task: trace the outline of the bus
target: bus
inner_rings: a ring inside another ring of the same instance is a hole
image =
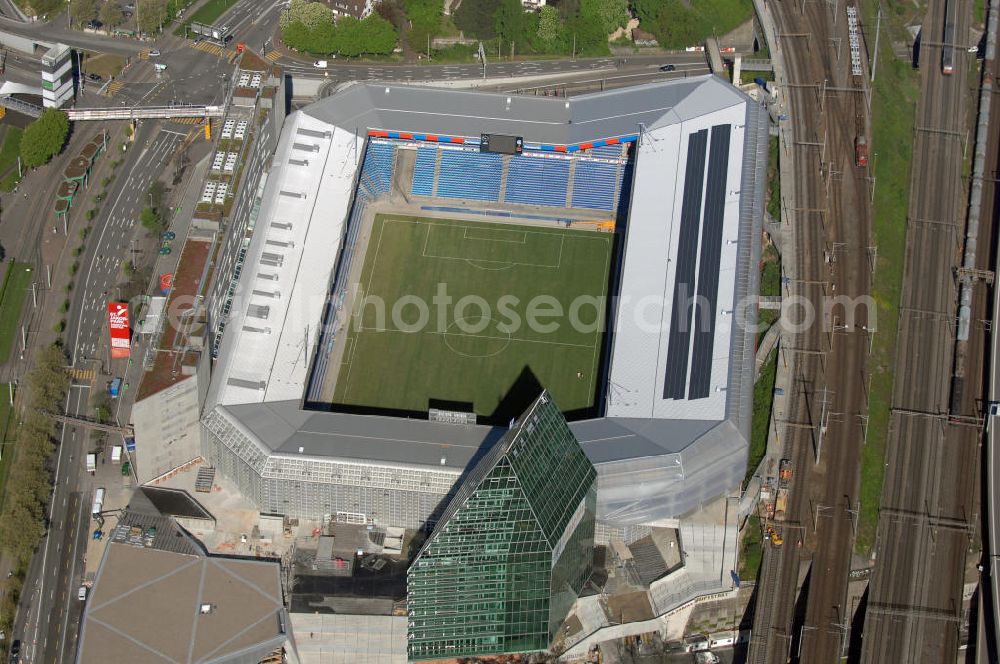
[[[941,64],[942,74],[949,75],[953,73],[954,63],[954,55],[955,47],[954,43],[955,35],[955,0],[946,0],[945,5],[945,21],[942,39],[942,56]]]
[[[95,518],[101,514],[105,495],[105,488],[96,488],[92,509],[92,516]]]

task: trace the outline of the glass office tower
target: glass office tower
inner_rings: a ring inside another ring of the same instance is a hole
[[[409,658],[415,660],[541,650],[547,649],[592,570],[597,475],[550,396],[544,392],[501,440],[472,468],[408,571]]]

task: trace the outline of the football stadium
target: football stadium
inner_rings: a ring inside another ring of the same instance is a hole
[[[431,531],[468,475],[546,390],[596,473],[596,538],[632,540],[656,525],[680,529],[692,577],[688,593],[721,586],[734,566],[735,513],[724,507],[723,525],[700,526],[694,514],[737,495],[746,466],[753,382],[758,268],[767,153],[767,110],[718,77],[700,76],[566,98],[536,97],[412,86],[355,83],[292,114],[286,120],[241,263],[231,311],[224,325],[202,421],[204,455],[264,513]],[[657,610],[679,600],[679,595],[660,598]]]

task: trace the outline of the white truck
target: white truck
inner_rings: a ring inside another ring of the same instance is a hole
[[[96,470],[96,453],[87,453],[86,456],[86,469],[89,474],[94,475]]]
[[[105,488],[102,487],[95,490],[94,499],[92,507],[92,515],[94,518],[99,517],[103,509],[103,503],[105,495]]]
[[[122,455],[122,446],[118,445],[114,445],[112,451],[111,460],[113,464],[120,464]]]

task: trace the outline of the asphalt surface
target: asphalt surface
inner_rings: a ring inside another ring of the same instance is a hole
[[[783,38],[781,49],[786,69],[789,114],[792,119],[794,182],[781,184],[791,190],[785,221],[794,225],[796,265],[784,265],[790,293],[809,299],[818,315],[815,323],[799,334],[783,334],[781,361],[792,364],[793,384],[787,414],[784,456],[792,461],[794,476],[785,520],[774,525],[785,541],[782,547],[766,546],[758,585],[748,662],[838,662],[846,642],[846,629],[850,619],[846,596],[854,533],[853,511],[857,508],[864,415],[867,411],[865,385],[868,322],[864,308],[825,307],[831,297],[857,298],[870,292],[871,273],[869,256],[871,216],[868,200],[867,170],[855,166],[854,140],[866,125],[866,108],[859,79],[851,76],[847,59],[837,59],[832,37],[846,41],[846,20],[834,20],[825,4],[806,5],[805,13],[784,3],[771,4],[780,34],[810,34],[810,38]],[[827,90],[819,89],[818,82],[826,80]]]
[[[14,631],[23,641],[26,662],[58,662],[72,661],[82,606],[76,595],[83,578],[83,561],[87,539],[94,526],[89,516],[94,488],[120,480],[120,467],[99,463],[97,476],[89,478],[83,467],[83,455],[92,449],[90,431],[67,425],[61,429],[48,535],[42,543],[41,556],[35,556],[25,582],[27,601],[23,602]],[[99,378],[92,384],[74,384],[67,399],[67,414],[88,416],[90,391],[106,389],[106,381],[126,371],[125,360],[110,361],[106,339],[105,306],[113,297],[122,261],[129,250],[130,240],[150,182],[159,175],[183,136],[151,125],[140,131],[136,146],[130,149],[119,171],[122,175],[110,187],[106,204],[93,223],[90,242],[81,257],[77,287],[73,290],[65,335],[74,368],[97,368]],[[127,421],[130,404],[118,404],[119,421]],[[132,394],[127,392],[121,398],[127,400]]]
[[[925,43],[921,71],[921,95],[917,108],[903,290],[900,309],[892,414],[886,460],[887,464],[875,549],[877,557],[865,612],[861,662],[890,661],[954,662],[958,651],[964,581],[974,522],[975,501],[979,430],[977,423],[956,421],[968,404],[954,403],[950,398],[958,291],[954,271],[960,264],[964,230],[963,142],[966,135],[967,69],[964,51],[957,50],[955,72],[947,77],[940,72],[940,47],[928,42],[942,34],[945,2],[931,1],[924,22]],[[958,1],[956,35],[967,34],[970,3]]]

